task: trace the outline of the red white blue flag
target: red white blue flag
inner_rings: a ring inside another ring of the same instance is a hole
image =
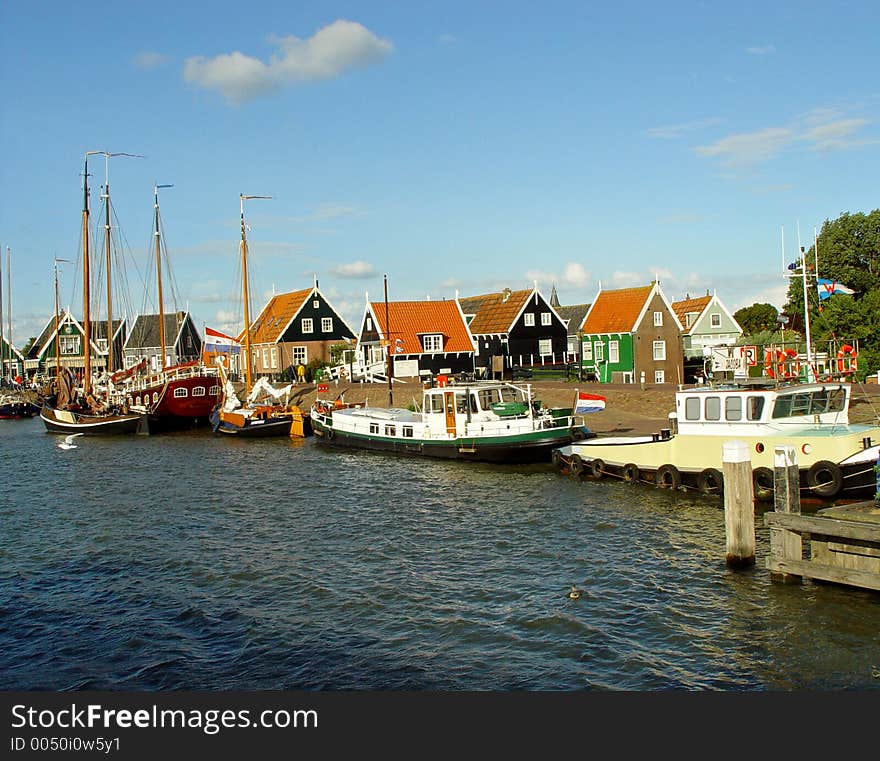
[[[597,412],[605,410],[606,398],[599,395],[582,392],[578,392],[573,411],[575,415]]]
[[[204,352],[227,353],[235,354],[241,352],[241,345],[236,339],[221,332],[205,326],[205,341]]]
[[[836,281],[821,278],[817,278],[817,286],[820,300],[824,300],[830,298],[830,296],[838,294],[851,295],[856,292],[852,289],[847,287]]]

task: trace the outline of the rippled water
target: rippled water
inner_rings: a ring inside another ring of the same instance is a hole
[[[726,569],[722,503],[618,483],[575,482],[545,466],[507,467],[327,451],[313,441],[217,439],[208,431],[149,438],[80,438],[78,449],[64,452],[36,419],[0,425],[4,492],[0,509],[0,689],[436,689],[469,690],[681,689],[764,690],[880,688],[880,594],[829,585],[772,583],[763,565],[768,535],[758,517],[758,564],[744,573]],[[565,596],[573,583],[586,591],[576,602]]]

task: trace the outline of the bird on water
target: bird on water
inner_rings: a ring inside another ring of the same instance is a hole
[[[567,595],[569,599],[576,600],[580,598],[582,593],[580,589],[576,585],[572,585],[571,591]]]

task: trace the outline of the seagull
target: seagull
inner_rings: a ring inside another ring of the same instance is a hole
[[[77,448],[77,445],[73,443],[73,438],[84,435],[83,433],[75,433],[77,434],[72,434],[65,437],[65,441],[58,443],[58,447],[65,450]]]
[[[582,593],[580,589],[576,585],[572,585],[571,591],[567,595],[569,599],[576,600],[580,598]]]

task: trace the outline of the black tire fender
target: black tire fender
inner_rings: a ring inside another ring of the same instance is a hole
[[[603,460],[598,458],[594,458],[588,464],[588,472],[591,478],[597,480],[601,480],[606,473],[606,466]]]
[[[583,476],[585,466],[582,459],[579,455],[575,454],[570,458],[569,466],[570,474],[577,479]]]
[[[773,470],[767,467],[758,467],[753,470],[753,489],[755,499],[759,501],[772,501],[775,493],[774,478],[774,474]]]
[[[622,467],[622,477],[625,482],[630,483],[637,483],[640,479],[640,471],[637,465],[633,463],[628,463]]]
[[[806,481],[812,493],[820,497],[829,498],[836,496],[841,490],[843,483],[843,476],[840,466],[830,461],[824,460],[815,463],[807,470]]]
[[[668,464],[659,467],[655,476],[655,484],[660,488],[674,490],[678,489],[681,485],[681,475],[679,471],[674,465]]]
[[[698,475],[697,482],[697,487],[700,492],[704,494],[716,495],[723,493],[723,476],[722,472],[715,468],[706,468]]]

